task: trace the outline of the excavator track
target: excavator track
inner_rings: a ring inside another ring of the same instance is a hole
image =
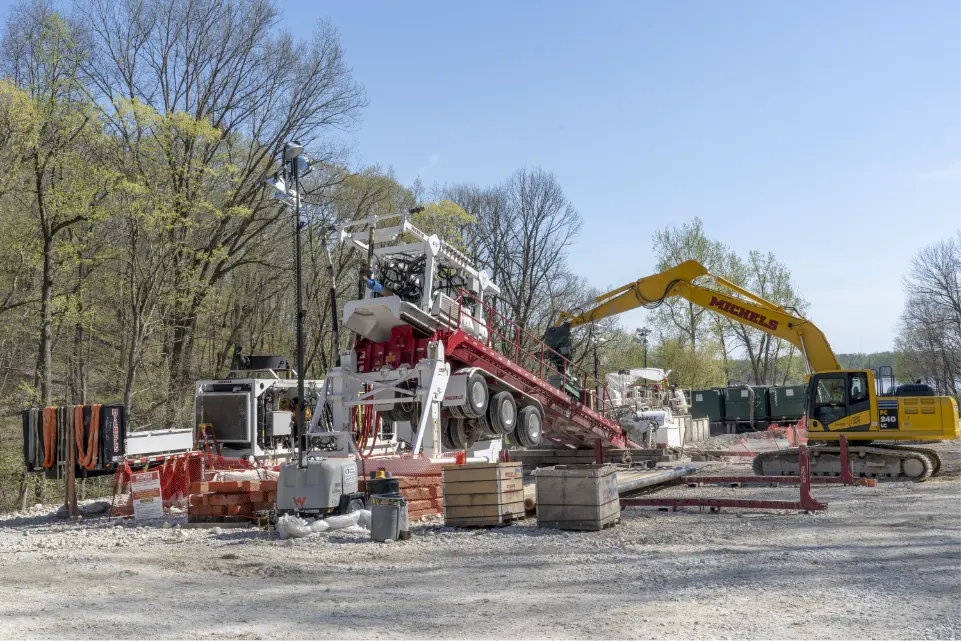
[[[875,443],[872,447],[898,451],[910,451],[922,454],[930,459],[932,464],[933,469],[930,476],[938,476],[942,465],[942,460],[939,453],[932,448],[920,447],[912,445],[894,445]]]
[[[913,479],[918,482],[925,481],[940,470],[941,460],[937,453],[929,448],[921,448],[889,445],[879,446],[848,446],[849,465],[854,476],[871,478],[884,477]],[[752,466],[755,476],[799,475],[798,448],[786,449],[760,453],[755,456]],[[817,476],[840,476],[840,447],[826,446],[809,447],[811,458],[811,474]]]

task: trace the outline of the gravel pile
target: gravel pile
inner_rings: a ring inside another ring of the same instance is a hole
[[[628,509],[619,526],[595,534],[538,530],[533,520],[491,531],[444,528],[439,518],[414,526],[412,540],[380,545],[359,534],[333,533],[286,541],[267,531],[190,529],[178,521],[141,527],[106,516],[73,523],[58,519],[44,506],[0,520],[0,638],[559,638],[961,638],[961,446],[943,446],[946,475],[925,483],[885,482],[876,488],[814,487],[815,498],[829,502],[828,512],[814,515],[727,511],[719,513]],[[795,488],[674,488],[659,491],[658,496],[720,495],[747,498],[797,499]]]

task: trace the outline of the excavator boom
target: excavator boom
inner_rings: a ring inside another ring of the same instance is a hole
[[[573,327],[598,320],[640,307],[654,308],[668,297],[680,297],[692,303],[787,341],[799,348],[811,373],[841,370],[840,365],[824,334],[811,322],[720,277],[712,276],[700,262],[689,260],[663,272],[643,278],[607,293],[595,299],[596,306],[580,314],[561,313],[560,321],[569,323]],[[709,276],[717,283],[737,293],[739,297],[728,295],[694,283],[695,279]]]

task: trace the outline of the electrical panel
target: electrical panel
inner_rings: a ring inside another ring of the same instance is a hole
[[[288,436],[292,435],[293,413],[290,411],[274,411],[270,413],[270,432],[273,437]]]

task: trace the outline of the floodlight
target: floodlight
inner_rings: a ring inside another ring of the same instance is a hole
[[[303,153],[304,149],[303,145],[296,141],[285,143],[283,150],[283,161],[289,161],[295,159]]]

